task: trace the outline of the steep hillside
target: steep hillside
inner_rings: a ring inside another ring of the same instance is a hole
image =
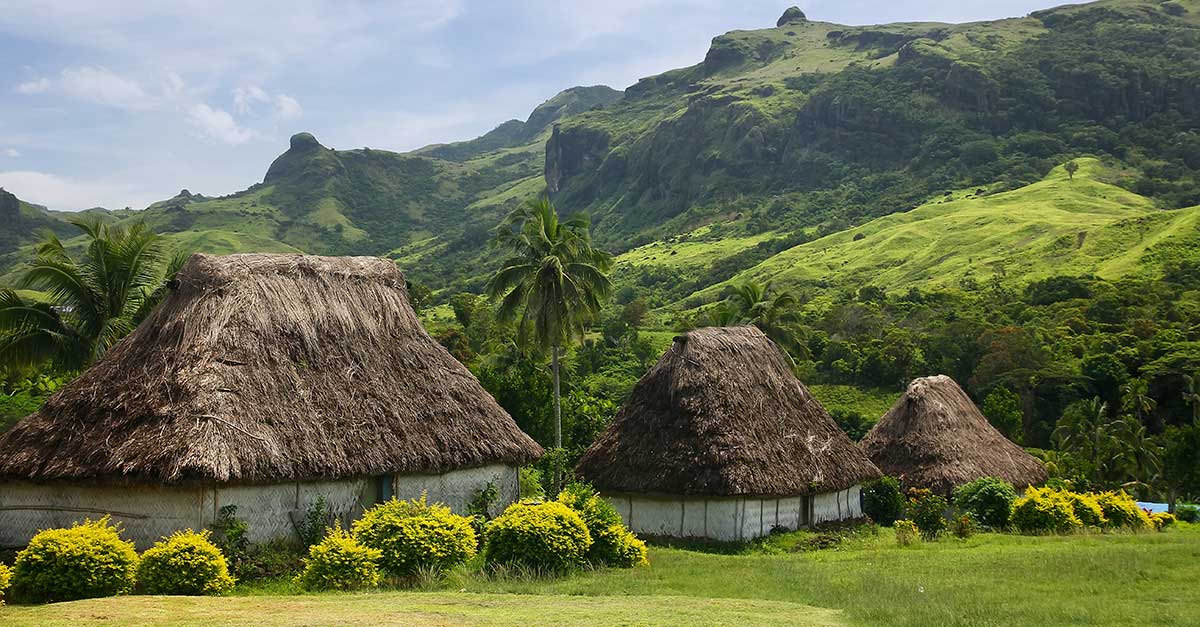
[[[570,88],[538,107],[525,121],[509,121],[476,140],[428,147],[405,154],[370,149],[330,150],[308,133],[297,134],[257,186],[219,199],[183,193],[133,216],[113,212],[117,219],[140,219],[188,244],[212,250],[301,250],[319,254],[388,254],[412,276],[445,294],[478,289],[497,261],[484,244],[504,210],[546,189],[563,212],[587,211],[598,243],[626,256],[624,284],[657,292],[661,306],[737,276],[781,276],[795,285],[819,284],[830,273],[900,286],[905,280],[949,284],[1001,274],[1009,280],[1059,271],[1124,272],[1141,263],[1134,252],[1092,263],[1104,217],[1085,202],[1080,211],[1058,205],[1054,167],[1084,155],[1097,155],[1122,173],[1103,182],[1082,172],[1073,193],[1119,206],[1123,219],[1166,229],[1163,215],[1151,211],[1200,205],[1200,0],[1105,0],[1037,12],[1024,18],[966,24],[907,23],[851,27],[812,20],[792,9],[772,28],[716,36],[702,63],[643,79],[623,93],[603,86]],[[936,260],[899,254],[929,237],[928,224],[942,228],[963,211],[956,228],[989,221],[989,241],[941,239],[938,246],[961,249],[968,264],[950,273]],[[994,214],[1011,210],[1005,191],[1029,199],[1018,202],[1053,208],[1046,226],[1027,232]],[[856,256],[859,246],[887,238],[877,264]],[[1004,238],[1013,238],[1010,261],[997,265]],[[794,260],[805,254],[820,255],[818,265]],[[1033,251],[1037,247],[1067,251],[1057,256]],[[1065,240],[1089,232],[1073,249]]]
[[[1034,182],[1071,152],[1102,152],[1123,158],[1136,149],[1156,160],[1134,184],[1143,193],[1173,207],[1199,205],[1200,103],[1200,3],[1111,0],[1036,13],[1028,18],[970,24],[901,24],[852,28],[795,17],[775,29],[733,32],[716,38],[702,64],[642,80],[616,106],[574,117],[561,125],[547,146],[546,179],[559,205],[595,213],[601,239],[613,246],[640,236],[679,233],[722,214],[760,215],[774,227],[840,226],[911,208],[948,189],[1004,181],[1010,189]]]
[[[1061,167],[1054,170],[1045,180],[1016,190],[990,195],[962,192],[951,194],[905,213],[895,214],[788,249],[734,277],[731,282],[753,279],[801,289],[879,287],[889,291],[904,291],[913,286],[924,288],[971,286],[993,280],[1018,284],[1054,275],[1095,275],[1109,280],[1133,274],[1158,274],[1165,264],[1200,258],[1200,207],[1176,210],[1157,210],[1151,200],[1102,181],[1110,173],[1094,160],[1080,160],[1081,168],[1072,181]],[[719,284],[698,293],[692,303],[716,298],[723,286]]]
[[[0,269],[12,266],[18,262],[21,257],[20,247],[32,243],[44,232],[51,231],[61,235],[69,234],[74,228],[45,208],[19,199],[13,194],[0,187],[0,225],[4,226],[0,230]]]

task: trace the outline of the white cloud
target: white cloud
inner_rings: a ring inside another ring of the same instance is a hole
[[[236,87],[233,93],[235,106],[238,113],[242,114],[246,114],[252,111],[254,103],[268,102],[270,98],[268,94],[262,88],[255,85]]]
[[[0,171],[0,186],[24,200],[59,210],[80,210],[101,205],[109,208],[144,207],[154,200],[144,189],[129,184],[115,184],[111,182],[82,181],[37,171]]]
[[[283,93],[272,95],[258,85],[247,85],[238,87],[233,90],[233,98],[236,111],[243,115],[254,113],[255,105],[261,103],[272,103],[276,114],[281,118],[287,120],[299,118],[303,115],[303,108],[296,98]]]
[[[7,157],[16,158],[21,156],[21,153],[17,150],[13,148],[9,148],[4,151],[4,153]]]
[[[79,67],[63,69],[55,88],[72,97],[102,105],[131,110],[151,109],[155,104],[136,81],[121,76],[103,67]]]
[[[206,137],[230,144],[242,144],[250,140],[253,135],[252,131],[240,127],[230,113],[221,109],[215,109],[203,103],[199,103],[191,106],[188,112],[188,121],[194,126]]]
[[[28,95],[48,92],[61,94],[82,101],[129,110],[142,110],[152,108],[155,104],[154,99],[148,96],[137,81],[123,77],[103,67],[84,66],[63,69],[58,77],[52,80],[45,77],[19,84],[15,90],[19,93]]]
[[[17,86],[16,90],[18,93],[27,95],[45,92],[50,86],[50,80],[44,77],[39,79],[22,83]]]
[[[295,119],[303,116],[303,109],[298,101],[294,98],[285,94],[280,94],[275,97],[277,111],[280,117],[284,119]]]

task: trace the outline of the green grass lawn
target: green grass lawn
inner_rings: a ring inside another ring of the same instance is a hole
[[[1194,582],[1200,560],[1200,526],[1181,525],[1164,533],[1032,537],[986,534],[965,541],[950,538],[909,547],[897,547],[889,530],[849,540],[838,548],[803,552],[789,550],[806,536],[802,533],[755,547],[750,554],[722,555],[659,547],[651,550],[651,566],[632,570],[601,570],[553,580],[491,579],[464,570],[453,573],[435,591],[390,591],[362,594],[291,595],[291,584],[241,586],[234,597],[199,599],[132,596],[35,607],[0,608],[0,623],[13,627],[41,625],[281,625],[916,625],[1200,625],[1200,587]]]

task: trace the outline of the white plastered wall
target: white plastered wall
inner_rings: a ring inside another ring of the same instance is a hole
[[[644,535],[689,538],[706,538],[724,541],[744,541],[768,535],[774,529],[794,530],[819,523],[862,517],[860,487],[856,486],[838,492],[805,497],[773,498],[718,498],[678,497],[613,494],[606,496],[618,511],[633,532]]]
[[[289,483],[268,485],[231,485],[212,487],[117,487],[56,484],[0,483],[0,547],[22,547],[38,530],[69,526],[77,521],[109,515],[125,529],[123,536],[134,541],[142,550],[164,536],[182,529],[202,529],[210,526],[223,506],[237,505],[237,517],[248,523],[251,543],[295,536],[294,520],[298,520],[318,498],[323,496],[331,512],[346,522],[358,518],[378,497],[374,478],[358,478],[339,481]],[[429,502],[443,502],[461,514],[475,492],[492,482],[499,492],[498,509],[517,499],[518,469],[501,465],[453,471],[442,475],[410,475],[391,478],[397,498],[414,498],[427,491]]]

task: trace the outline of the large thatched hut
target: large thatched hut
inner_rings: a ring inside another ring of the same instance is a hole
[[[660,360],[638,383],[610,427],[583,455],[576,474],[592,484],[614,503],[631,528],[641,534],[743,541],[767,534],[774,528],[794,529],[820,522],[861,517],[860,484],[880,474],[795,376],[780,349],[755,327],[699,329],[678,337]]]
[[[943,495],[950,495],[956,487],[982,477],[998,477],[1011,483],[1019,489],[1045,482],[1048,476],[1042,463],[1009,440],[992,426],[957,383],[949,377],[940,375],[915,380],[859,445],[884,473],[897,477],[908,487],[926,488]]]
[[[464,368],[424,331],[409,303],[403,275],[392,262],[374,258],[336,258],[295,255],[194,255],[181,270],[172,291],[149,319],[38,410],[0,437],[0,546],[22,545],[36,530],[110,513],[140,545],[180,528],[206,528],[225,505],[235,505],[255,541],[292,534],[294,521],[320,496],[340,516],[351,517],[382,498],[427,496],[461,509],[477,490],[494,483],[504,502],[517,498],[518,468],[543,452]]]

